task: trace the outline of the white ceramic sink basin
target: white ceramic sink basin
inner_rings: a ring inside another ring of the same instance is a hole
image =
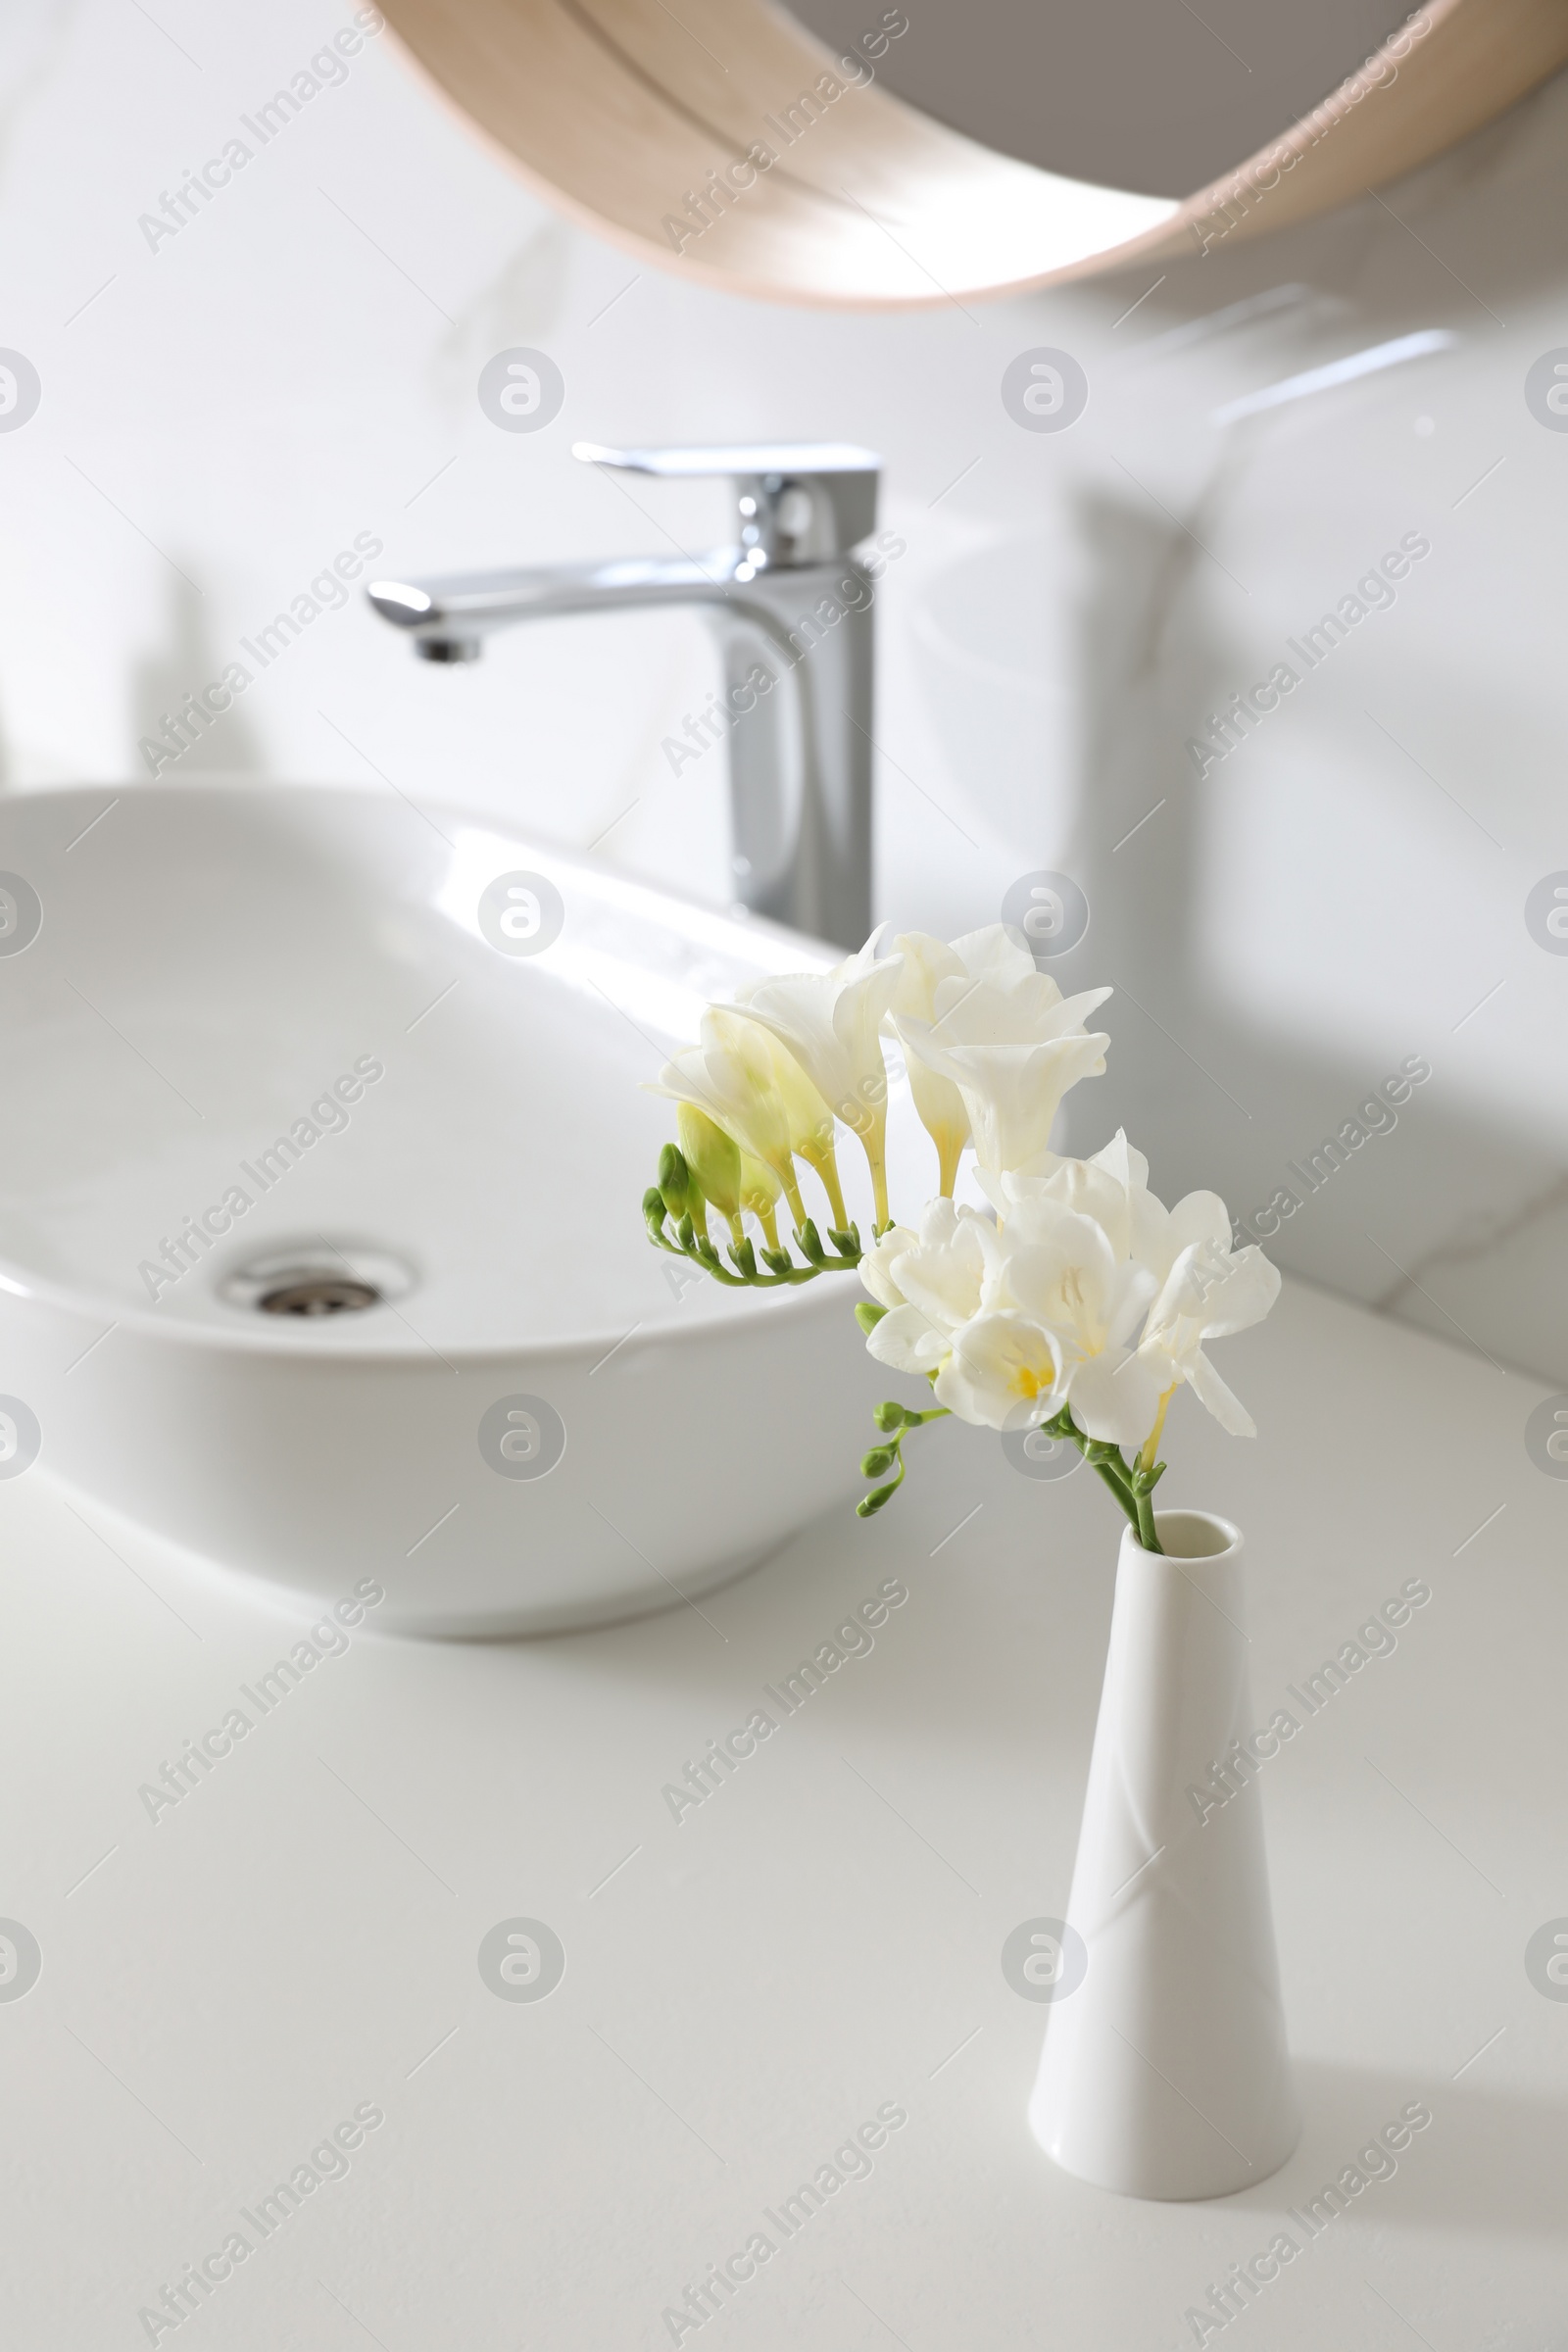
[[[320,1602],[374,1575],[387,1591],[377,1623],[443,1635],[553,1630],[674,1603],[757,1560],[820,1510],[851,1498],[882,1376],[862,1353],[848,1274],[770,1297],[724,1292],[648,1245],[639,1212],[672,1107],[637,1090],[711,998],[760,972],[820,966],[827,953],[781,930],[706,911],[447,811],[345,789],[156,787],[52,791],[0,800],[0,1476],[27,1461],[210,1559]],[[304,1316],[279,1304],[330,1304],[337,1285],[376,1302]],[[847,1163],[853,1209],[868,1232],[867,1199]]]

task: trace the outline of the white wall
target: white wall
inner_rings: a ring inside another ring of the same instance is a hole
[[[695,292],[561,224],[466,140],[380,35],[177,234],[150,246],[138,222],[350,18],[327,0],[246,8],[228,0],[13,0],[0,115],[1,342],[30,358],[44,386],[37,416],[0,440],[0,726],[6,786],[146,776],[137,740],[364,532],[395,571],[654,551],[722,535],[723,492],[686,484],[620,487],[571,461],[570,441],[852,437],[886,454],[886,515],[909,543],[882,589],[878,906],[935,930],[993,920],[1017,876],[1047,866],[1079,878],[1094,913],[1063,982],[1114,981],[1112,1074],[1076,1098],[1084,1148],[1125,1117],[1167,1196],[1205,1182],[1250,1219],[1403,1056],[1425,1056],[1433,1076],[1270,1243],[1282,1261],[1512,1361],[1568,1378],[1564,960],[1526,933],[1526,894],[1568,859],[1562,770],[1567,439],[1526,409],[1526,369],[1568,338],[1560,223],[1568,191],[1568,84],[1553,85],[1438,166],[1324,222],[1144,278],[998,305],[870,319],[773,310]],[[674,782],[658,745],[706,691],[710,658],[697,622],[677,616],[518,630],[466,673],[418,666],[355,601],[316,620],[176,768],[346,781],[485,808],[638,869],[720,894],[726,859],[718,755]],[[1243,745],[1200,778],[1184,745],[1222,697],[1253,683],[1406,532],[1431,552]],[[536,436],[497,431],[473,395],[482,363],[514,344],[546,348],[565,374],[564,411]],[[1041,344],[1071,350],[1090,376],[1089,410],[1063,434],[1020,430],[998,395],[1006,363]],[[1302,370],[1423,328],[1454,337],[1444,351],[1217,427],[1216,407]]]

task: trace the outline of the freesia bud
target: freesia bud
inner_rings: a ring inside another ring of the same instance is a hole
[[[658,1190],[671,1217],[678,1221],[685,1212],[688,1203],[689,1174],[685,1159],[675,1145],[667,1143],[661,1152],[658,1175]]]
[[[687,1166],[704,1196],[738,1232],[741,1177],[741,1155],[737,1144],[700,1109],[684,1102],[677,1106],[677,1131]]]

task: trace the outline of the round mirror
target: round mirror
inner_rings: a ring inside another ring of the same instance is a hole
[[[906,30],[888,48],[878,70],[883,88],[981,145],[1049,172],[1141,194],[1178,199],[1211,183],[1305,116],[1398,29],[1410,12],[1407,0],[1320,0],[1310,8],[1201,0],[1199,11],[1176,0],[1096,0],[1094,7],[1041,6],[1026,0],[977,0],[932,9],[912,0]],[[866,0],[793,0],[790,13],[834,51],[855,46],[868,13]]]
[[[1408,16],[1401,0],[1320,0],[1313,10],[1224,0],[1100,0],[1094,9],[991,0],[921,10],[918,0],[797,0],[794,14],[752,0],[382,0],[388,22],[436,83],[548,201],[648,263],[759,298],[863,307],[920,306],[1033,287],[1137,262],[1199,253],[1309,217],[1413,169],[1503,110],[1568,60],[1568,11],[1559,0],[1432,0]]]

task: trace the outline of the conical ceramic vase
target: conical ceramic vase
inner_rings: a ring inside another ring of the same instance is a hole
[[[1155,1519],[1164,1553],[1146,1552],[1130,1528],[1122,1536],[1105,1674],[1066,1921],[1069,1932],[1028,2121],[1039,2145],[1069,2173],[1111,2191],[1152,2199],[1198,2199],[1227,2194],[1269,2177],[1291,2154],[1300,2129],[1286,2046],[1257,1781],[1255,1728],[1250,1704],[1241,1534],[1227,1522],[1197,1511],[1167,1511]]]

